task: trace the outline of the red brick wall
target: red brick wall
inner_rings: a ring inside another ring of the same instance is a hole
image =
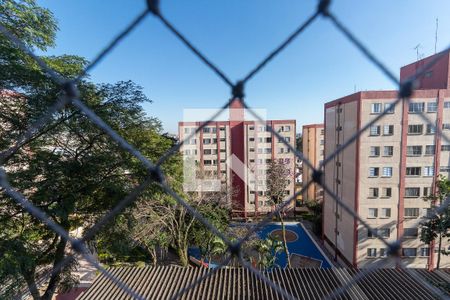
[[[417,89],[450,89],[450,74],[449,70],[450,60],[450,52],[445,53],[447,54],[442,55],[434,65],[422,76],[417,80]],[[400,79],[402,82],[408,78],[416,74],[416,71],[429,63],[434,60],[436,55],[433,55],[418,61],[405,66],[401,68],[400,73]]]

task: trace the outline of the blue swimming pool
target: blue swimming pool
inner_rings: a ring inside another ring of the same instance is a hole
[[[306,257],[321,261],[321,268],[331,268],[330,264],[313,240],[309,236],[305,229],[300,224],[294,223],[296,224],[288,223],[290,224],[285,224],[286,230],[289,230],[293,232],[297,235],[297,240],[287,243],[290,254],[297,254]],[[273,230],[281,230],[281,225],[277,223],[273,223],[265,226],[257,233],[262,238],[267,238]],[[287,263],[285,251],[280,251],[277,255],[276,263],[281,267],[285,267]]]
[[[289,223],[285,224],[286,230],[295,233],[295,240],[287,243],[290,254],[308,260],[313,261],[316,265],[320,265],[321,268],[331,268],[331,264],[320,250],[320,249],[309,235],[302,225],[298,223]],[[266,225],[256,233],[262,238],[267,238],[274,230],[281,230],[281,224],[277,223],[271,223]],[[280,251],[277,255],[275,263],[281,267],[286,267],[287,263],[285,251]],[[188,251],[188,255],[201,260],[201,254],[198,247],[190,247]],[[231,226],[242,226],[242,224],[234,224]],[[294,261],[291,257],[291,263]],[[246,224],[247,227],[250,224]]]

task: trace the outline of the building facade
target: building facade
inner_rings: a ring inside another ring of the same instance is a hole
[[[324,124],[310,124],[308,125],[304,125],[302,129],[302,138],[303,154],[306,159],[310,162],[315,169],[318,169],[324,157]],[[306,185],[311,181],[312,173],[312,169],[306,165],[308,164],[303,164],[303,201],[308,202],[313,201],[322,202],[323,198],[323,190],[320,185],[313,183],[307,187]]]
[[[286,165],[288,184],[286,188],[286,198],[294,194],[295,178],[295,154],[269,130],[269,126],[274,129],[295,149],[295,140],[296,124],[295,120],[269,120],[264,123],[244,120],[239,111],[240,107],[234,107],[235,112],[230,113],[230,121],[212,121],[179,149],[185,158],[190,155],[204,174],[210,178],[214,178],[233,190],[232,208],[235,216],[249,217],[258,214],[264,214],[271,211],[273,207],[266,195],[266,188],[265,175],[271,161],[276,160]],[[191,134],[195,132],[202,122],[179,122],[179,137],[182,141]],[[291,207],[295,206],[293,201]]]
[[[365,131],[352,143],[325,165],[325,183],[347,206],[351,208],[380,235],[392,242],[401,238],[401,257],[406,266],[421,268],[435,268],[437,259],[436,246],[433,242],[429,246],[420,241],[420,222],[426,221],[432,212],[430,201],[424,201],[424,197],[428,196],[435,192],[437,176],[441,174],[448,177],[450,172],[450,143],[443,136],[450,137],[450,109],[449,70],[450,62],[448,52],[438,62],[435,66],[420,79],[409,103],[405,100],[393,105],[397,98],[397,91],[375,91],[359,92],[325,104],[325,157],[331,154],[365,125],[379,116],[385,110],[389,111],[386,115]],[[335,259],[355,267],[366,267],[386,258],[387,254],[385,245],[348,213],[330,196],[325,194],[323,212],[323,237],[325,245],[335,254]],[[430,57],[401,68],[401,80],[405,80],[434,57]],[[441,255],[441,267],[450,267],[450,257]],[[448,250],[449,244],[446,239],[443,243],[444,249]],[[442,136],[437,133],[436,128],[442,128]],[[424,113],[429,121],[423,119],[420,113]]]

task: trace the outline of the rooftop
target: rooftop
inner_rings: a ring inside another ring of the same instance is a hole
[[[436,299],[433,292],[446,293],[449,297],[450,270],[445,270],[430,272],[425,270],[377,269],[365,277],[355,285],[347,288],[340,299]],[[210,269],[172,266],[159,266],[157,267],[126,267],[110,268],[109,271],[146,299],[170,299],[183,289],[209,272],[214,272]],[[247,269],[241,268],[222,268],[193,288],[183,293],[181,299],[282,299],[281,295],[263,282]],[[349,282],[359,271],[350,269],[278,269],[262,271],[263,275],[294,297],[300,299],[322,299],[335,290]],[[98,299],[132,299],[123,290],[103,275],[99,275],[86,292],[78,297],[77,300]],[[441,288],[440,290],[425,283],[430,282]]]

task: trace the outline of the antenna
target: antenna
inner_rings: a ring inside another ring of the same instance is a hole
[[[436,24],[435,39],[435,55],[436,53],[437,46],[438,34],[438,18],[436,18]]]
[[[417,57],[416,61],[418,61],[420,58],[419,51],[419,47],[420,49],[421,45],[420,43],[416,45],[413,49],[417,50],[416,51],[416,57]]]

